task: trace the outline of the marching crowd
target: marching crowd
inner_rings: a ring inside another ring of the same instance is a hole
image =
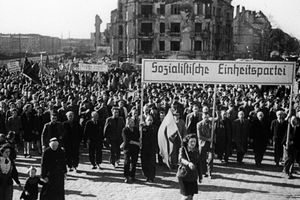
[[[134,182],[135,178],[137,161],[140,153],[143,174],[148,182],[154,182],[156,162],[162,164],[162,158],[159,154],[157,136],[159,127],[167,113],[171,110],[179,131],[168,138],[173,144],[173,150],[169,161],[172,168],[179,166],[177,174],[180,186],[180,191],[185,199],[192,199],[194,194],[198,193],[197,181],[201,182],[202,177],[213,178],[213,161],[215,157],[225,163],[229,163],[229,158],[235,149],[238,164],[243,166],[243,158],[249,148],[253,149],[256,166],[261,168],[263,161],[263,157],[269,144],[274,147],[274,165],[278,166],[282,164],[287,178],[292,178],[294,162],[300,162],[300,114],[299,100],[296,96],[289,113],[289,89],[284,87],[262,87],[246,85],[219,85],[216,89],[216,112],[212,112],[214,91],[212,85],[192,84],[148,84],[144,85],[143,107],[141,112],[141,81],[140,73],[115,71],[106,74],[88,73],[65,73],[65,80],[54,76],[43,81],[43,85],[33,84],[31,80],[19,73],[11,74],[4,66],[0,70],[0,143],[1,147],[0,162],[0,199],[12,199],[13,189],[13,180],[20,185],[17,169],[15,162],[17,155],[23,154],[25,158],[32,156],[32,147],[42,156],[41,169],[41,176],[36,176],[36,168],[32,167],[28,169],[29,177],[26,182],[21,198],[26,199],[38,199],[38,184],[42,185],[40,199],[64,199],[64,177],[68,171],[78,171],[81,146],[87,148],[92,169],[101,169],[103,148],[108,148],[110,152],[110,162],[114,168],[119,166],[121,150],[124,154],[124,175],[126,183]],[[291,132],[287,139],[287,131]]]

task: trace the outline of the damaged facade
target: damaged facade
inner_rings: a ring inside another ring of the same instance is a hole
[[[271,24],[268,19],[261,11],[257,12],[255,11],[245,10],[245,7],[242,7],[242,11],[240,11],[240,6],[237,6],[236,11],[236,15],[233,22],[233,29],[234,51],[234,58],[244,58],[242,59],[248,58],[258,60],[267,60],[269,56],[269,38],[271,30]]]
[[[118,0],[118,9],[111,11],[110,37],[111,53],[114,59],[121,58],[133,61],[141,62],[141,58],[166,58],[189,59],[231,59],[233,52],[233,33],[232,29],[233,17],[233,8],[231,5],[231,0]]]

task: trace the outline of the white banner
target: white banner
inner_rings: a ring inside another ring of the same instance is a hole
[[[155,82],[157,83],[162,82],[166,83],[170,82],[177,83],[184,83],[225,84],[251,84],[274,85],[288,85],[293,84],[295,75],[295,63],[287,62],[272,62],[240,61],[228,61],[190,60],[176,60],[154,59],[144,59],[142,62],[142,82]]]
[[[11,72],[20,72],[21,70],[19,61],[12,61],[7,63],[7,67],[9,71],[9,72],[13,73]]]
[[[80,71],[98,72],[108,72],[108,65],[104,64],[89,64],[79,63],[79,66],[77,70]]]

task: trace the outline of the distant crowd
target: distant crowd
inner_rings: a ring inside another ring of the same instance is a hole
[[[29,177],[24,187],[22,199],[31,199],[27,196],[33,195],[33,199],[37,199],[37,184],[42,184],[43,188],[40,195],[40,199],[64,199],[64,177],[67,171],[77,171],[80,164],[80,148],[87,148],[92,169],[101,169],[103,148],[108,148],[110,152],[110,162],[114,168],[119,167],[122,150],[124,154],[124,175],[126,183],[135,182],[136,164],[140,154],[142,170],[147,182],[154,182],[156,163],[163,165],[163,159],[159,154],[157,135],[159,127],[170,109],[179,130],[169,138],[173,145],[173,149],[168,163],[171,168],[182,166],[188,167],[197,171],[196,175],[189,177],[179,178],[181,193],[184,197],[191,198],[196,193],[194,185],[190,185],[189,178],[195,182],[193,177],[197,176],[200,182],[203,177],[213,178],[213,159],[217,158],[223,163],[227,164],[235,151],[238,164],[243,165],[244,156],[249,148],[254,150],[256,167],[261,167],[264,161],[263,157],[268,146],[273,146],[274,165],[278,166],[283,165],[284,171],[287,178],[292,178],[294,162],[300,162],[300,108],[298,95],[293,100],[292,109],[289,108],[289,88],[283,86],[219,85],[216,89],[216,110],[213,114],[213,99],[214,89],[212,85],[194,84],[147,84],[141,89],[141,77],[140,72],[126,72],[118,70],[113,70],[109,73],[100,74],[96,73],[54,70],[50,77],[44,77],[41,85],[35,84],[21,73],[10,73],[4,65],[0,70],[0,143],[1,147],[0,168],[0,199],[12,199],[13,189],[13,180],[20,185],[15,161],[17,157],[22,155],[26,158],[37,154],[42,156],[41,173],[40,177],[35,174],[36,168],[29,168]],[[141,90],[144,90],[143,107],[141,111]]]

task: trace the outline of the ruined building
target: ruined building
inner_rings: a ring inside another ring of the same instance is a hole
[[[250,59],[263,60],[267,60],[269,53],[269,38],[271,30],[271,24],[268,19],[261,11],[257,12],[255,11],[245,10],[245,7],[242,7],[242,11],[240,11],[240,6],[237,6],[236,11],[236,15],[234,19],[233,26],[234,55],[234,58]]]
[[[102,23],[102,21],[100,17],[98,16],[100,15],[96,15],[95,18],[95,31],[94,35],[95,33],[94,43],[95,49],[99,46],[101,45],[101,36],[100,27]]]
[[[166,58],[189,59],[230,59],[233,53],[233,33],[232,29],[233,17],[233,7],[230,0],[118,0],[118,9],[111,11],[110,38],[111,53],[114,59],[128,60],[140,62],[142,58]]]

